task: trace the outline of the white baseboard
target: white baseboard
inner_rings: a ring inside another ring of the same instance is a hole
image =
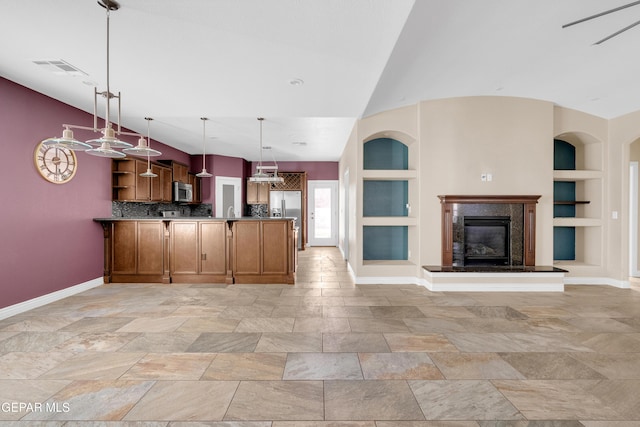
[[[386,284],[390,285],[409,284],[414,284],[423,286],[422,282],[419,278],[412,276],[388,276],[376,277],[371,276],[363,277],[361,276],[354,279],[356,284]]]
[[[564,283],[568,285],[607,285],[619,288],[626,289],[630,288],[630,281],[620,280],[610,278],[606,277],[576,277],[566,276],[564,279]]]
[[[103,278],[100,277],[86,282],[44,295],[22,302],[0,309],[0,320],[10,317],[62,299],[99,286],[103,284]]]

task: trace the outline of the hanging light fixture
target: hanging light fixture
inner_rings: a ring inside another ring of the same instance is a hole
[[[147,132],[148,142],[143,143],[144,139],[142,136],[140,139],[137,147],[130,150],[134,150],[143,145],[146,146],[147,160],[147,170],[143,173],[140,174],[141,177],[145,177],[152,178],[159,176],[152,172],[150,165],[150,157],[153,156],[160,155],[161,153],[148,147],[151,141],[150,134],[150,122],[154,119],[149,117],[144,117],[147,122]],[[157,154],[152,154],[152,152],[159,153]],[[126,149],[122,151],[128,151]]]
[[[114,0],[98,0],[98,4],[106,10],[106,91],[98,92],[98,88],[94,88],[94,120],[93,127],[82,126],[67,124],[63,124],[63,136],[59,138],[48,138],[43,144],[48,145],[62,146],[69,149],[77,151],[84,151],[88,154],[101,157],[120,158],[127,156],[123,153],[115,150],[115,148],[132,148],[132,144],[119,140],[116,135],[125,135],[140,136],[139,134],[126,132],[121,131],[120,121],[121,109],[120,101],[121,97],[120,92],[116,95],[110,92],[110,76],[109,72],[110,58],[110,12],[120,9],[120,5]],[[90,140],[85,143],[79,141],[74,138],[72,129],[78,129],[89,130],[95,132],[102,132],[102,137]],[[98,95],[106,98],[106,111],[104,123],[104,128],[98,129],[97,103]],[[118,113],[117,130],[113,128],[110,118],[110,100],[116,97],[118,105]],[[152,155],[160,155],[158,154],[150,154],[145,152],[145,154]]]
[[[209,119],[205,117],[201,117],[201,118],[203,125],[203,151],[202,158],[203,156],[202,163],[203,167],[201,172],[195,175],[198,177],[203,178],[209,178],[213,176],[211,173],[207,172],[206,167],[205,146],[206,125],[206,121]]]
[[[256,171],[249,179],[250,182],[268,183],[280,183],[284,182],[284,178],[277,176],[278,167],[274,157],[273,159],[274,165],[272,166],[265,166],[262,164],[263,146],[262,140],[263,130],[262,128],[264,119],[265,118],[259,117],[257,119],[260,125],[260,147],[259,162],[256,167]],[[264,171],[271,171],[267,172]]]
[[[149,122],[153,120],[153,118],[145,117],[145,120],[147,120],[147,136],[146,140],[142,135],[138,140],[138,144],[136,147],[128,148],[123,149],[122,151],[127,154],[139,156],[147,156],[147,158],[154,156],[160,156],[162,153],[149,147],[151,142],[149,128]]]

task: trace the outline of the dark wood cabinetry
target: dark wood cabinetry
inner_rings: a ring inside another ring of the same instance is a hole
[[[173,282],[177,283],[226,282],[228,270],[227,261],[227,221],[180,221],[171,223],[170,255],[171,253],[170,274]]]
[[[269,220],[267,221],[237,221],[232,223],[233,247],[233,271],[235,283],[294,283],[295,259],[295,252],[298,248],[292,220]]]
[[[161,282],[168,283],[169,281],[164,269],[165,254],[164,250],[165,232],[165,224],[161,221],[122,221],[110,223],[105,227],[105,282]]]
[[[146,202],[150,201],[163,202],[171,202],[171,168],[156,164],[151,164],[151,171],[158,175],[157,177],[144,177],[139,175],[147,171],[147,162],[142,160],[128,158],[124,159],[113,159],[112,164],[112,199],[115,201],[129,201]]]
[[[95,219],[103,225],[105,254],[104,282],[135,283],[153,282],[170,283],[279,283],[293,284],[297,255],[295,227],[292,220],[282,219],[161,219],[157,220]]]
[[[265,183],[261,183],[253,182],[247,180],[247,190],[246,194],[247,204],[269,204],[269,184]]]

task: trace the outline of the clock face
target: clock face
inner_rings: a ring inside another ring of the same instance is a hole
[[[75,153],[71,150],[62,147],[50,146],[44,145],[42,142],[38,144],[34,153],[34,160],[36,168],[42,177],[51,183],[62,184],[68,182],[74,177],[77,169],[77,159]]]

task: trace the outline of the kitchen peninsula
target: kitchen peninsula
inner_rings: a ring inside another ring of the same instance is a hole
[[[265,218],[251,217],[229,218],[193,217],[145,217],[95,218],[104,228],[104,283],[255,283],[259,284],[278,283],[293,284],[297,257],[297,231],[294,226],[294,218]]]

